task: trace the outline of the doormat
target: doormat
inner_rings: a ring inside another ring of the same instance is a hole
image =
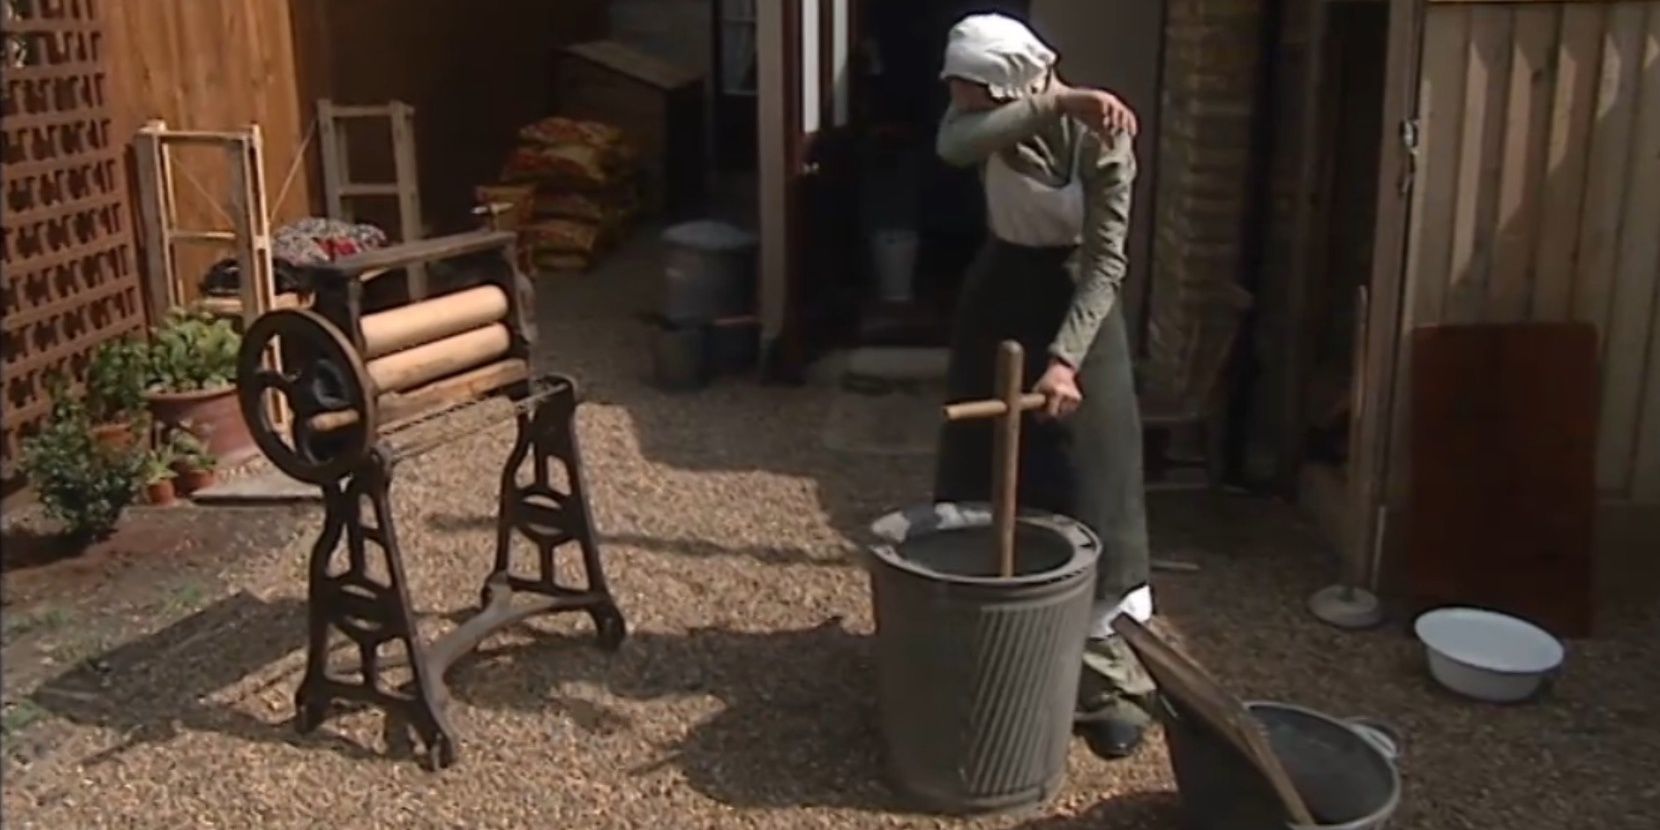
[[[945,388],[942,381],[885,382],[867,379],[856,382],[849,380],[838,389],[829,408],[823,432],[823,444],[832,451],[865,455],[908,456],[931,456],[935,451],[941,422]]]

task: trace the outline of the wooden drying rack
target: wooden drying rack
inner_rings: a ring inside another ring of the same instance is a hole
[[[262,135],[256,123],[238,131],[172,130],[160,119],[147,122],[135,136],[140,214],[144,228],[147,266],[146,298],[154,319],[170,308],[184,304],[191,294],[177,270],[174,245],[189,243],[232,247],[241,273],[239,299],[203,301],[204,307],[221,315],[241,318],[245,324],[273,308],[302,306],[305,300],[294,295],[277,296],[264,172]],[[184,229],[179,226],[171,150],[185,146],[219,147],[225,152],[231,181],[227,196],[232,229]]]
[[[309,298],[277,293],[265,180],[262,134],[257,123],[236,131],[173,130],[161,119],[150,120],[140,129],[135,139],[140,214],[145,236],[146,277],[145,292],[152,319],[159,319],[166,310],[183,305],[191,294],[178,271],[174,245],[187,243],[232,247],[238,264],[240,297],[233,299],[204,298],[200,305],[216,315],[242,319],[244,331],[259,316],[274,309],[300,307],[309,303]],[[172,150],[182,146],[219,147],[226,155],[230,180],[228,199],[232,229],[187,229],[179,227]],[[274,423],[285,424],[288,416],[280,401],[272,398],[268,403]],[[268,366],[278,367],[279,355],[273,350],[267,354]]]
[[[411,243],[421,239],[423,232],[414,131],[414,107],[397,100],[376,106],[340,105],[326,98],[317,101],[317,120],[327,218],[348,222],[354,221],[350,200],[360,198],[395,198],[398,206],[401,243]],[[394,167],[394,181],[389,183],[364,183],[351,181],[347,136],[342,121],[384,118],[389,121]],[[430,291],[425,263],[412,263],[407,266],[409,300],[416,301],[427,298]]]

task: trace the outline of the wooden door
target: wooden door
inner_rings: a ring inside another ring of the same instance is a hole
[[[1480,2],[1476,0],[1392,0],[1392,25],[1401,27],[1390,56],[1390,123],[1411,141],[1392,140],[1385,146],[1373,291],[1364,443],[1356,498],[1373,518],[1383,509],[1383,550],[1392,564],[1404,560],[1391,549],[1404,523],[1389,517],[1412,496],[1410,372],[1415,371],[1411,333],[1425,326],[1575,321],[1594,325],[1599,337],[1596,485],[1603,502],[1660,501],[1660,339],[1652,335],[1660,321],[1660,236],[1651,231],[1660,205],[1660,156],[1643,151],[1660,145],[1660,0]]]
[[[1353,448],[1347,478],[1349,527],[1342,544],[1347,573],[1364,575],[1366,582],[1376,589],[1382,544],[1388,532],[1385,489],[1398,355],[1401,338],[1400,314],[1404,289],[1403,273],[1417,160],[1417,120],[1424,0],[1389,0],[1387,47],[1374,243],[1359,394],[1355,403]]]

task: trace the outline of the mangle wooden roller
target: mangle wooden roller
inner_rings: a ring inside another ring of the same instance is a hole
[[[607,586],[585,491],[575,429],[578,392],[571,378],[529,371],[535,335],[531,286],[517,264],[512,231],[480,231],[395,246],[312,268],[316,302],[310,310],[281,309],[259,316],[247,330],[239,357],[239,403],[256,442],[275,466],[296,479],[318,485],[324,494],[324,519],[308,570],[308,665],[295,698],[300,731],[315,729],[339,700],[366,701],[396,713],[421,739],[435,768],[456,761],[458,738],[449,721],[445,671],[494,632],[538,614],[576,612],[591,616],[601,647],[616,650],[627,636],[627,626]],[[462,415],[498,394],[513,402],[505,415],[518,425],[500,476],[494,563],[483,581],[479,612],[437,639],[422,639],[415,622],[389,498],[394,464],[478,431],[479,423]],[[442,296],[363,314],[363,284],[378,275],[419,263],[470,257],[472,284]],[[329,640],[337,632],[357,645],[359,665],[342,673],[330,667]],[[394,640],[404,644],[410,680],[394,686],[381,647]],[[585,578],[577,584],[561,581],[557,557],[568,545],[577,548]],[[512,556],[515,538],[528,539],[537,554],[529,571]],[[273,423],[266,400],[275,395],[292,414],[285,429]],[[440,426],[442,437],[405,440],[421,426]]]
[[[515,237],[511,232],[480,231],[402,245],[336,261],[311,269],[318,296],[312,309],[281,309],[258,317],[245,334],[239,369],[241,404],[257,444],[278,468],[299,480],[320,484],[337,479],[359,463],[378,438],[380,429],[444,407],[479,399],[527,381],[533,331],[530,284],[516,269],[495,261],[480,270],[482,284],[381,312],[363,314],[362,295],[366,279],[410,264],[510,250]],[[293,414],[290,436],[274,425],[259,404],[271,394],[279,395]],[[263,357],[275,342],[287,372],[271,370]]]

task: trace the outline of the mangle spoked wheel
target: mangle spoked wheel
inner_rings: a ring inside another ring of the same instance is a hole
[[[376,389],[361,358],[343,333],[325,318],[309,310],[285,309],[262,314],[246,331],[238,358],[238,401],[255,443],[278,469],[301,482],[323,485],[342,479],[367,458],[377,434]],[[278,395],[292,414],[286,431],[275,425],[265,404],[266,395]],[[281,369],[272,367],[267,360],[274,344],[281,357]]]

